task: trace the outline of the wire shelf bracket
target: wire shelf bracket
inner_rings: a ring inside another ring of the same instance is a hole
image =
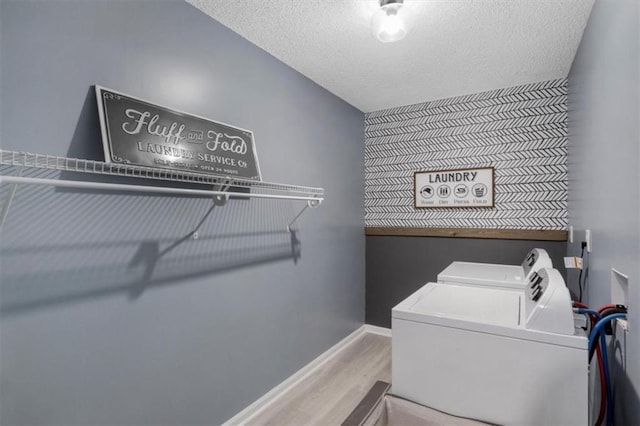
[[[307,202],[305,205],[299,212],[291,221],[287,227],[288,232],[292,232],[292,227],[300,216],[305,212],[307,208],[311,208],[314,209],[320,206],[321,200],[317,199],[310,199],[312,200],[307,200]]]
[[[17,183],[14,183],[9,190],[2,205],[2,208],[0,214],[0,231],[3,226],[7,216],[12,202],[16,192],[18,185]],[[16,173],[17,177],[21,176],[23,171],[23,167],[18,167]]]

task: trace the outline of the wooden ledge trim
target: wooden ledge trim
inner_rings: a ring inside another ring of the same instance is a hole
[[[557,241],[567,241],[568,234],[566,230],[529,230],[507,229],[487,229],[465,228],[414,228],[392,227],[365,227],[365,235],[370,236],[411,236],[434,237],[480,238],[491,239],[507,239],[530,240]]]

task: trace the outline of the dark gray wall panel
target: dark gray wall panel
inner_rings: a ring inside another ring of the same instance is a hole
[[[163,105],[254,131],[263,178],[267,181],[325,187],[327,196],[321,207],[306,212],[299,220],[301,258],[294,263],[285,226],[300,206],[288,202],[230,201],[224,208],[216,208],[200,232],[201,239],[182,242],[162,256],[157,255],[189,232],[208,208],[208,201],[189,198],[29,188],[20,188],[0,238],[0,347],[2,424],[115,425],[219,425],[361,325],[364,321],[363,114],[183,1],[1,1],[1,147],[7,149],[102,160],[103,156],[92,84],[99,84]],[[144,266],[159,258],[150,275]]]
[[[455,260],[463,261],[508,264],[520,264],[528,251],[536,247],[547,250],[552,259],[554,266],[564,274],[563,259],[567,245],[563,242],[451,238],[368,236],[366,242],[366,323],[386,327],[391,327],[391,308],[426,283],[435,281],[438,273]]]

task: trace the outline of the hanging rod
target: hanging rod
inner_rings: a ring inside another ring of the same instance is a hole
[[[136,192],[176,194],[206,196],[220,196],[227,197],[232,195],[243,198],[260,198],[275,199],[304,200],[310,202],[322,202],[324,197],[312,196],[304,196],[279,194],[241,193],[230,191],[202,190],[182,188],[158,187],[138,185],[91,182],[66,180],[48,179],[28,177],[12,176],[0,176],[0,184],[4,183],[13,184],[24,184],[84,189],[91,189],[114,190]]]

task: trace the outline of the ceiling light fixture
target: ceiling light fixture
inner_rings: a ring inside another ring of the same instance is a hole
[[[373,14],[371,24],[373,33],[379,40],[386,43],[398,41],[404,38],[409,30],[410,18],[403,0],[379,0],[380,8]]]

